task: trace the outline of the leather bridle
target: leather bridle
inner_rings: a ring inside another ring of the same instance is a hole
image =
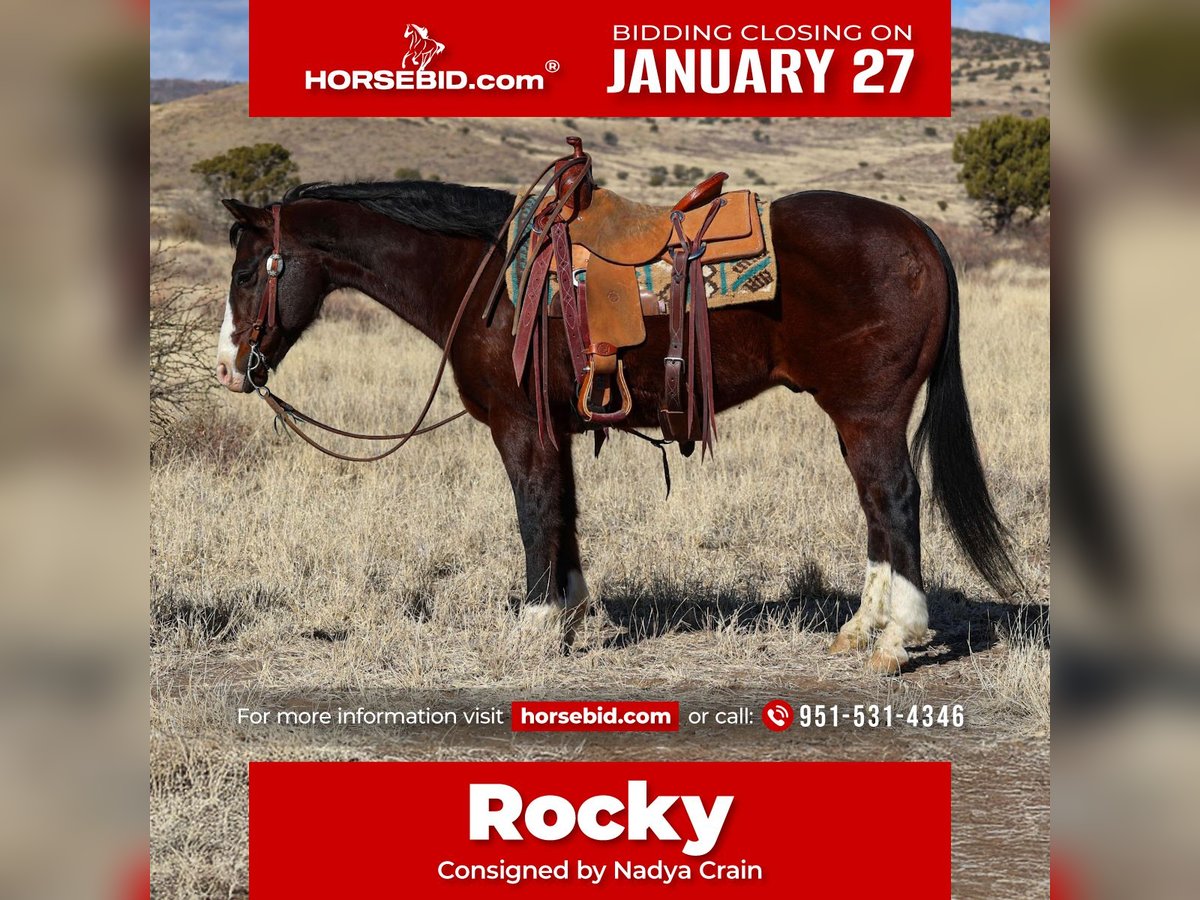
[[[260,342],[266,329],[278,327],[278,281],[284,270],[284,261],[281,251],[281,205],[277,203],[271,206],[273,222],[273,233],[272,252],[266,262],[266,272],[268,279],[260,305],[257,317],[249,332],[249,351],[246,376],[254,390],[266,390],[265,384],[259,385],[254,382],[252,373],[261,366],[265,369],[268,364],[260,349]]]
[[[421,427],[439,387],[452,340],[462,313],[461,308],[452,329],[437,376],[426,403],[414,426],[407,432],[396,434],[363,434],[336,428],[305,414],[280,397],[272,393],[265,383],[257,384],[252,374],[260,367],[267,369],[266,355],[261,351],[261,343],[269,329],[277,328],[279,323],[278,306],[279,280],[285,269],[285,261],[282,253],[281,204],[271,204],[272,218],[272,251],[266,261],[267,282],[256,318],[248,333],[249,347],[246,376],[251,386],[276,414],[276,428],[281,423],[312,446],[330,456],[350,462],[367,462],[385,458],[400,448],[413,436],[430,432],[466,414],[466,410],[462,410],[431,425]],[[296,422],[302,422],[334,434],[360,440],[399,440],[396,445],[378,454],[360,457],[340,453],[323,446],[297,427]]]
[[[255,384],[252,374],[259,366],[268,367],[260,345],[268,330],[278,327],[278,306],[279,280],[286,268],[281,243],[281,204],[272,204],[272,252],[266,262],[267,282],[257,316],[248,334],[250,347],[246,376],[253,389],[274,411],[277,428],[280,423],[313,447],[332,457],[351,462],[370,462],[380,460],[396,452],[414,436],[430,432],[467,414],[465,409],[427,426],[423,424],[432,406],[441,383],[454,340],[466,310],[497,249],[506,237],[509,227],[537,190],[544,177],[558,166],[556,173],[542,188],[533,206],[535,210],[566,171],[577,166],[590,171],[590,160],[565,157],[548,165],[514,206],[481,260],[460,302],[446,339],[436,374],[421,411],[409,431],[393,434],[363,434],[336,428],[302,412],[271,391],[265,384]],[[320,444],[298,427],[298,421],[338,436],[367,441],[398,441],[393,446],[377,454],[365,456],[355,456],[339,453]],[[508,268],[518,253],[520,241],[514,241],[508,248],[496,279],[484,302],[483,320],[489,320]],[[551,204],[550,218],[557,217],[573,194],[565,192]],[[529,226],[534,212],[531,208],[517,233],[522,235]]]

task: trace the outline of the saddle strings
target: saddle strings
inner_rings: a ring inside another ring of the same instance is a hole
[[[539,254],[549,251],[553,229],[566,205],[576,198],[592,171],[591,156],[586,153],[582,156],[566,156],[554,161],[536,180],[517,207],[523,208],[533,190],[552,167],[555,175],[543,188],[527,217],[523,220],[495,283],[484,316],[486,321],[493,310],[499,287],[526,236],[525,229],[529,228],[531,234],[537,234],[536,243],[531,239],[529,262],[522,273],[514,299],[513,335],[519,341],[520,323],[527,302],[536,302],[535,319],[530,326],[533,334],[531,390],[537,416],[539,442],[544,443],[547,436],[555,450],[559,447],[554,432],[545,424],[550,420],[548,346],[548,311],[541,298],[526,297],[531,287],[531,279]],[[564,191],[546,208],[544,221],[548,224],[540,232],[532,227],[539,207],[552,185],[561,184],[560,178],[575,165],[583,168],[568,190]],[[515,372],[519,385],[525,380],[522,370]]]

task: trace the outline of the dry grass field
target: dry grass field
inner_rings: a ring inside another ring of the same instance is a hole
[[[216,393],[152,449],[151,783],[154,896],[187,898],[247,896],[246,762],[251,759],[538,759],[542,758],[949,759],[954,762],[954,884],[958,897],[1028,897],[1048,895],[1049,573],[1049,279],[1042,238],[986,238],[975,227],[948,153],[954,132],[1016,100],[1048,113],[1043,69],[1026,70],[1047,47],[956,33],[956,67],[979,69],[1020,60],[1014,80],[958,76],[953,120],[792,122],[578,121],[576,130],[593,139],[611,188],[649,199],[666,199],[677,187],[649,188],[645,175],[660,161],[686,159],[701,167],[756,171],[770,197],[808,187],[834,187],[891,199],[932,221],[961,258],[962,352],[976,429],[998,508],[1010,526],[1030,595],[998,599],[966,565],[931,509],[926,509],[923,547],[934,637],[899,679],[867,676],[862,656],[829,657],[824,651],[840,623],[856,607],[864,568],[865,526],[830,423],[810,399],[775,390],[722,417],[715,460],[672,458],[673,493],[665,502],[657,451],[617,434],[597,461],[588,441],[576,440],[583,554],[595,607],[575,654],[560,656],[553,636],[529,629],[509,608],[523,584],[523,560],[508,481],[484,426],[466,419],[421,439],[383,463],[361,468],[338,462],[273,432],[267,407],[254,397]],[[223,298],[231,255],[187,170],[191,161],[253,138],[279,140],[294,151],[305,179],[390,175],[398,164],[469,183],[517,181],[540,168],[567,129],[561,120],[276,121],[244,119],[244,86],[152,107],[152,224],[176,249],[185,272]],[[476,705],[539,696],[591,698],[627,696],[679,699],[686,708],[734,706],[780,696],[799,703],[962,703],[968,721],[963,729],[715,730],[619,737],[513,735],[505,729],[331,730],[237,727],[237,707]],[[362,428],[405,427],[432,378],[438,351],[413,330],[361,296],[336,297],[271,383],[316,416]],[[435,413],[459,409],[452,383],[444,385]],[[886,798],[900,828],[908,798]]]

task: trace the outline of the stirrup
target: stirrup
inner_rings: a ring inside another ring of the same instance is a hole
[[[591,402],[594,384],[594,366],[590,365],[586,368],[577,401],[577,410],[585,422],[603,425],[610,425],[624,420],[632,409],[633,401],[624,376],[623,360],[618,359],[615,380],[621,399],[621,408],[613,413],[592,409]]]

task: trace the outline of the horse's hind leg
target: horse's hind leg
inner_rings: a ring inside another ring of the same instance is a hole
[[[902,428],[854,427],[842,426],[838,428],[846,446],[846,460],[857,486],[868,529],[868,562],[862,602],[858,611],[841,629],[830,648],[831,653],[868,647],[875,636],[875,648],[868,666],[875,671],[897,673],[909,657],[905,648],[923,641],[927,628],[927,610],[921,573],[919,515],[920,487],[912,467]]]
[[[561,623],[564,648],[570,646],[587,607],[587,588],[582,574],[576,530],[577,505],[569,434],[557,435],[558,448],[539,442],[536,425],[519,418],[500,418],[491,424],[493,440],[500,452],[513,489],[519,526],[526,557],[526,591],[521,610],[522,621],[550,624]]]
[[[877,633],[887,625],[891,590],[890,540],[886,509],[886,493],[882,487],[885,481],[876,457],[856,431],[850,430],[849,444],[839,428],[839,437],[844,457],[855,481],[867,526],[867,567],[859,608],[841,628],[829,649],[832,654],[868,648]]]
[[[885,488],[885,517],[888,524],[891,573],[887,624],[877,637],[869,665],[874,670],[887,674],[897,674],[909,658],[906,648],[926,642],[928,626],[928,610],[921,569],[920,526],[920,486],[913,468],[906,443],[902,439],[889,452]]]

